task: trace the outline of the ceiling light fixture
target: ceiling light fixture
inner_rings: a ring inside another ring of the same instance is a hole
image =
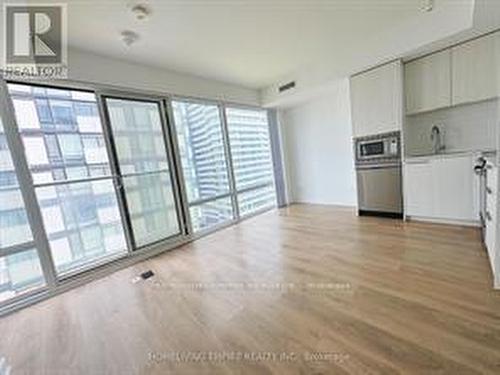
[[[138,4],[133,7],[132,8],[131,10],[134,16],[138,21],[142,21],[147,19],[151,13],[150,9],[147,5],[143,4]]]
[[[434,6],[434,0],[422,0],[421,11],[424,12],[430,12],[433,10]]]
[[[123,30],[120,35],[123,43],[128,47],[135,43],[138,39],[139,41],[139,34],[136,33],[136,32],[129,30]]]

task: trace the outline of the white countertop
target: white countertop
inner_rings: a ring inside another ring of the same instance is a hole
[[[443,152],[436,154],[410,155],[404,156],[404,162],[414,162],[430,160],[430,159],[459,157],[469,155],[478,155],[476,156],[485,155],[495,155],[497,150],[451,150]]]

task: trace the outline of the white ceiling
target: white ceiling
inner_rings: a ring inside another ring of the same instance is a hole
[[[321,60],[316,61],[306,68],[302,68],[282,77],[272,85],[260,90],[262,105],[272,107],[281,107],[292,106],[322,94],[326,90],[335,85],[336,81],[363,70],[395,59],[405,59],[434,51],[465,40],[500,26],[500,0],[434,0],[434,9],[430,12],[415,11],[414,15],[388,25],[373,33],[367,33],[362,41],[351,45],[340,53]],[[296,89],[279,94],[278,86],[293,79],[296,83]]]
[[[335,65],[343,55],[352,53],[354,46],[361,50],[367,38],[384,32],[421,14],[419,9],[423,0],[204,0],[151,0],[142,2],[151,6],[152,14],[148,20],[140,22],[133,18],[130,8],[141,1],[117,0],[65,0],[68,5],[68,30],[70,46],[86,51],[173,70],[254,88],[266,87],[284,76],[307,69],[319,62]],[[140,41],[128,48],[120,41],[119,33],[124,30],[132,30],[140,34]],[[458,4],[464,0],[451,0]]]
[[[470,30],[477,33],[500,27],[500,0],[434,0],[434,11],[426,13],[420,10],[425,0],[65,0],[68,7],[68,41],[72,50],[100,55],[153,67],[161,68],[259,90],[261,105],[278,106],[304,100],[336,80],[363,69],[396,58],[413,56],[470,36]],[[136,4],[148,4],[153,14],[145,21],[137,21],[130,10]],[[140,34],[140,41],[127,48],[120,39],[120,32],[130,30]],[[279,95],[277,86],[291,80],[297,81],[297,88]],[[60,0],[19,0],[24,3],[60,3]],[[0,0],[11,3],[17,0]]]

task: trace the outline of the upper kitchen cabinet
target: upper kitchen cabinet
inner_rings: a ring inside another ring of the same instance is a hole
[[[409,115],[429,111],[440,108],[449,107],[451,104],[451,53],[450,49],[408,62],[404,67],[405,73],[405,86],[406,114]]]
[[[395,61],[360,74],[351,77],[350,81],[353,131],[353,136],[357,137],[399,130],[401,129],[402,121],[402,65],[400,61]]]
[[[492,98],[499,96],[500,92],[500,81],[499,77],[500,57],[500,33],[495,33],[457,46],[452,48],[452,104],[455,105],[465,103],[475,102]]]

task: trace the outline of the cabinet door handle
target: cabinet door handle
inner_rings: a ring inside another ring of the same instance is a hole
[[[486,186],[486,190],[487,194],[490,194],[490,196],[493,192],[491,188],[487,187]]]
[[[492,221],[492,217],[489,211],[486,211],[486,217],[488,221]]]

